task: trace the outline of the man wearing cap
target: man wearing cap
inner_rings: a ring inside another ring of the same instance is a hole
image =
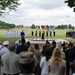
[[[34,71],[35,60],[34,55],[32,52],[24,52],[26,51],[22,52],[19,54],[21,58],[19,62],[20,62],[21,68],[22,73],[19,75],[34,75],[33,71]]]
[[[9,51],[8,47],[9,43],[9,41],[4,41],[3,44],[4,47],[0,50],[0,57],[4,54],[8,52]]]
[[[0,59],[2,56],[3,55],[8,52],[9,52],[8,45],[9,45],[9,41],[4,41],[3,43],[3,47],[0,51]],[[3,70],[4,70],[2,66],[1,67],[1,75],[3,75]]]
[[[9,45],[9,52],[3,55],[2,56],[1,60],[2,64],[4,71],[3,69],[4,75],[19,75],[20,71],[21,73],[20,66],[19,62],[20,60],[20,56],[19,55],[15,53],[15,47],[16,49],[15,44],[16,43],[11,42]]]

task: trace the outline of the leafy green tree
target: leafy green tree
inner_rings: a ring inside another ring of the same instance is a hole
[[[74,30],[74,26],[72,26],[73,31]]]
[[[19,5],[20,5],[19,0],[0,0],[0,15],[1,17],[4,12],[4,14],[9,12],[13,10],[16,10]]]
[[[54,28],[56,29],[61,29],[61,25],[59,25]]]
[[[70,23],[68,27],[70,30],[72,27],[72,25]]]
[[[32,24],[31,28],[34,29],[36,28],[34,24]]]
[[[11,24],[1,21],[0,22],[0,29],[3,28],[3,29],[8,28],[15,28],[15,24]]]
[[[67,2],[69,7],[74,9],[74,13],[75,11],[75,0],[65,0],[65,2],[66,4]]]
[[[62,23],[61,28],[62,29],[64,29],[64,25]]]

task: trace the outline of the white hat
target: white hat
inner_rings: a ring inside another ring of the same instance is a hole
[[[9,43],[9,41],[5,41],[4,40],[3,45],[8,45]]]

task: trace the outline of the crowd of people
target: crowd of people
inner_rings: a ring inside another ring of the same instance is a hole
[[[15,37],[20,37],[20,33],[23,31],[24,33],[26,38],[28,36],[28,32],[26,30],[24,31],[25,30],[20,31],[22,30],[5,30],[4,33],[5,37],[9,38],[10,36],[10,38]]]
[[[21,40],[19,40],[19,41],[16,45],[14,42],[4,41],[2,44],[0,41],[0,51],[1,67],[1,75],[70,75],[70,69],[71,71],[71,75],[75,75],[75,43],[69,42],[69,43],[64,41],[63,44],[61,41],[57,44],[54,40],[50,43],[47,39],[46,42],[41,48],[43,50],[40,50],[39,46],[40,45],[36,43],[33,45],[31,45],[30,41],[27,41],[27,43],[23,35],[21,33]]]

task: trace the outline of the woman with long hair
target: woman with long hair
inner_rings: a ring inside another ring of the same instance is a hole
[[[49,59],[49,75],[65,75],[66,67],[66,61],[62,59],[61,54],[61,50],[60,49],[56,47],[53,51],[53,53],[51,59]]]

